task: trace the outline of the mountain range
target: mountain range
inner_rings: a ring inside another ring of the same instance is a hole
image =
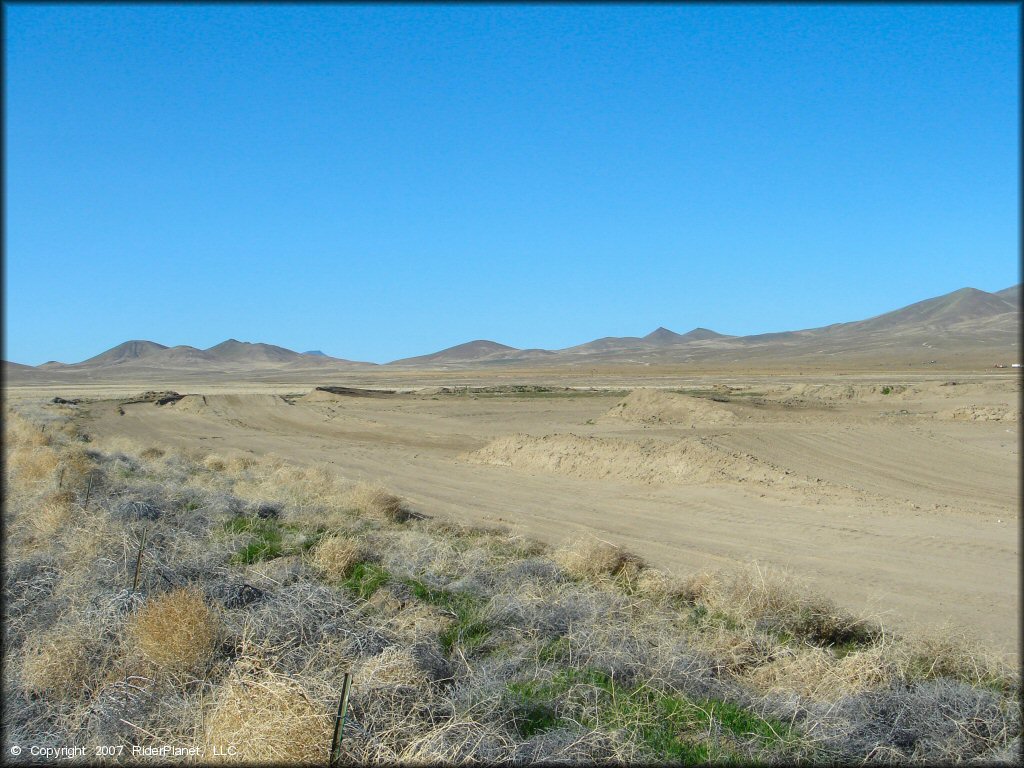
[[[403,368],[460,369],[493,366],[572,366],[627,363],[648,365],[807,364],[824,361],[863,362],[870,359],[884,363],[992,365],[998,363],[1019,362],[1020,284],[994,293],[965,288],[860,321],[834,324],[820,328],[732,337],[699,327],[681,335],[662,326],[643,337],[606,337],[560,350],[520,349],[488,340],[474,340],[429,354],[392,361],[385,366]],[[79,363],[66,364],[53,361],[34,367],[5,361],[4,373],[10,380],[63,379],[68,375],[87,378],[213,372],[234,373],[366,370],[381,367],[374,364],[331,357],[318,350],[301,353],[277,346],[230,339],[206,350],[184,345],[170,347],[151,341],[133,339]]]

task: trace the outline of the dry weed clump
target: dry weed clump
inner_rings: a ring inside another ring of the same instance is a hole
[[[74,514],[75,495],[70,491],[65,490],[49,493],[40,500],[37,513],[26,520],[38,540],[50,540],[67,527]]]
[[[996,684],[1008,689],[1019,688],[1021,674],[993,652],[985,649],[961,631],[947,627],[939,630],[925,631],[905,639],[896,660],[901,676],[907,679],[929,679],[948,677],[974,685]]]
[[[172,672],[193,671],[211,657],[219,632],[219,619],[206,603],[200,591],[192,586],[173,590],[149,601],[133,616],[129,626],[130,633],[141,655],[149,662],[158,668]]]
[[[26,639],[21,660],[20,675],[24,689],[35,694],[69,698],[77,697],[89,683],[94,680],[99,671],[94,664],[94,657],[103,644],[83,626],[60,626],[31,636]]]
[[[329,712],[313,701],[301,685],[290,677],[267,672],[259,677],[236,677],[226,682],[217,694],[212,711],[207,714],[205,738],[207,756],[212,755],[215,747],[220,755],[213,759],[225,762],[260,764],[298,763],[307,764],[327,762],[331,739],[331,718]]]
[[[5,459],[5,468],[15,479],[31,482],[37,482],[49,479],[56,481],[56,475],[60,460],[59,454],[48,445],[14,448],[7,448]]]
[[[353,671],[353,678],[360,682],[360,689],[364,691],[395,686],[406,686],[419,687],[427,683],[426,677],[411,649],[407,647],[391,646],[376,655],[361,661]]]
[[[38,448],[50,445],[52,440],[45,432],[12,409],[8,408],[5,412],[3,422],[3,438],[4,444],[8,451],[15,449]]]
[[[236,455],[226,459],[226,470],[233,473],[240,473],[258,466],[259,462],[256,458],[249,456],[240,456]]]
[[[334,580],[341,580],[349,576],[355,564],[365,558],[365,553],[359,543],[339,535],[332,535],[322,539],[311,552],[310,561],[315,568],[328,577]]]
[[[349,492],[347,501],[350,507],[362,514],[391,522],[402,522],[410,517],[405,509],[401,498],[387,491],[383,486],[366,483],[359,483]]]
[[[162,458],[166,455],[166,451],[158,447],[150,447],[145,449],[139,454],[141,458],[148,460],[153,460]]]
[[[725,618],[727,622],[750,631],[757,630],[788,634],[821,645],[867,642],[881,633],[881,629],[866,619],[849,615],[836,607],[833,603],[814,594],[788,574],[767,570],[755,565],[726,572],[697,574],[685,582],[681,592],[691,602],[711,613]]]
[[[598,579],[614,576],[622,576],[628,579],[637,578],[645,565],[640,558],[619,546],[595,539],[581,539],[554,552],[554,560],[569,574],[578,578]]]
[[[766,693],[795,693],[813,700],[834,701],[841,697],[888,685],[899,676],[899,668],[895,660],[891,641],[885,640],[862,650],[852,652],[838,659],[828,649],[812,646],[805,646],[779,653],[764,664],[745,670],[744,679]]]
[[[222,472],[226,470],[228,465],[224,458],[214,454],[209,454],[202,461],[203,466],[212,472]]]
[[[340,478],[335,470],[325,465],[303,467],[286,464],[282,459],[271,456],[258,458],[242,456],[228,461],[224,476],[233,482],[232,492],[241,498],[255,503],[273,499],[285,505],[287,519],[293,523],[314,525],[323,524],[330,526],[341,521],[349,507],[347,483]]]

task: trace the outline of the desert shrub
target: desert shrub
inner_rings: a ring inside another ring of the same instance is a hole
[[[566,572],[577,578],[594,579],[612,576],[636,577],[644,566],[643,560],[619,546],[602,541],[591,539],[581,539],[566,546],[555,552],[554,559]]]
[[[1020,703],[1002,701],[991,691],[977,689],[958,681],[942,678],[908,686],[901,683],[844,698],[813,718],[812,725],[822,754],[842,762],[882,761],[896,763],[912,761],[944,764],[982,758],[1006,743],[1020,732]]]
[[[762,631],[811,642],[819,645],[856,647],[870,644],[881,632],[880,628],[865,619],[853,616],[841,610],[830,601],[814,594],[786,573],[768,571],[755,564],[749,567],[716,573],[701,573],[686,580],[680,591],[683,597],[697,608],[695,615],[702,614],[720,618],[721,624],[729,628]]]
[[[157,668],[173,672],[193,671],[211,658],[218,635],[219,621],[198,590],[191,587],[185,587],[163,594],[147,602],[132,618],[130,625],[130,633],[141,655]]]
[[[46,444],[39,446],[31,446],[7,448],[5,458],[5,469],[19,480],[34,482],[50,479],[56,480],[56,474],[60,461],[58,453]]]
[[[7,450],[44,447],[50,445],[51,439],[40,427],[32,423],[14,410],[9,408],[5,412],[3,422],[3,441]]]
[[[207,469],[213,472],[224,472],[227,468],[227,463],[221,456],[210,454],[203,459],[203,466]]]
[[[322,764],[326,762],[331,743],[332,723],[329,712],[313,700],[300,684],[287,676],[267,672],[262,675],[249,677],[233,676],[217,691],[214,703],[206,718],[205,741],[208,755],[212,755],[214,746],[223,754],[230,744],[235,747],[234,755],[222,754],[218,759],[222,761],[255,764],[278,764],[283,763]]]
[[[940,630],[925,631],[905,639],[900,648],[894,650],[902,677],[909,681],[948,677],[973,685],[987,686],[1007,691],[1016,690],[1021,685],[1019,672],[993,653],[983,648],[963,633],[948,627]]]
[[[405,509],[401,498],[391,493],[379,485],[364,483],[359,483],[350,492],[348,498],[348,505],[359,513],[391,522],[402,522],[410,517]]]
[[[353,540],[337,535],[324,537],[311,551],[310,560],[314,567],[330,579],[337,580],[342,580],[350,576],[356,564],[362,560],[365,556],[359,544]]]
[[[29,636],[25,643],[21,660],[21,680],[24,690],[35,694],[69,698],[81,695],[85,687],[94,680],[98,672],[95,662],[97,657],[102,658],[103,642],[84,625],[79,624],[70,626],[61,626]]]

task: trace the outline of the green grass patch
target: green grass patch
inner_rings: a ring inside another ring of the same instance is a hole
[[[692,608],[686,622],[692,627],[700,629],[715,627],[721,627],[732,631],[736,631],[742,628],[739,622],[728,615],[719,611],[709,611],[706,606],[698,604]]]
[[[251,516],[231,518],[223,524],[223,531],[226,535],[247,536],[248,540],[244,547],[233,555],[230,561],[234,564],[250,564],[283,556],[307,551],[315,545],[325,533],[322,529],[311,531],[296,524],[283,524],[276,520]]]
[[[360,562],[354,566],[351,574],[343,583],[344,587],[363,599],[369,599],[380,588],[392,580],[391,574],[384,568],[374,563]]]
[[[455,621],[440,634],[439,640],[445,653],[449,655],[457,645],[467,652],[474,650],[483,644],[491,632],[490,624],[483,618],[484,601],[477,596],[466,592],[458,592],[430,587],[417,579],[412,578],[404,580],[416,598],[440,608],[454,617]]]
[[[612,677],[598,669],[560,669],[547,681],[523,681],[506,684],[506,693],[514,714],[514,726],[523,738],[557,727],[564,722],[577,721],[586,727],[609,731],[624,729],[645,746],[650,758],[661,763],[700,764],[711,762],[740,763],[749,762],[751,747],[757,755],[769,750],[776,755],[794,754],[796,737],[791,728],[783,722],[763,718],[735,704],[717,700],[693,701],[681,695],[671,695],[642,685],[629,687],[618,686]],[[574,700],[586,703],[574,707]]]
[[[520,736],[526,738],[557,727],[562,723],[556,711],[551,697],[541,694],[534,683],[508,683],[505,688],[513,706],[513,725]]]
[[[541,647],[538,652],[538,657],[541,661],[548,662],[557,662],[568,661],[571,657],[571,650],[570,643],[567,637],[560,637],[550,641]]]
[[[232,563],[246,565],[279,557],[283,554],[283,548],[279,534],[256,538],[248,543],[243,549],[235,553],[232,557]]]

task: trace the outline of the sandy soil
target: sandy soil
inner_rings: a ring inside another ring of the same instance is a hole
[[[301,463],[326,462],[351,479],[381,480],[427,515],[506,525],[555,544],[587,532],[623,544],[656,565],[681,574],[749,560],[793,570],[822,592],[897,629],[950,624],[1011,653],[1019,637],[1019,378],[1011,373],[935,378],[892,375],[788,379],[767,376],[693,377],[558,377],[545,371],[544,383],[585,389],[510,393],[444,391],[440,386],[508,384],[513,378],[432,377],[428,374],[361,377],[346,384],[400,390],[374,398],[310,391],[321,382],[245,385],[211,381],[178,389],[196,394],[171,405],[121,404],[117,398],[155,387],[125,382],[65,388],[7,387],[8,398],[84,395],[92,399],[78,407],[85,430],[100,435],[125,435],[145,445],[171,444],[219,452],[273,453]]]

